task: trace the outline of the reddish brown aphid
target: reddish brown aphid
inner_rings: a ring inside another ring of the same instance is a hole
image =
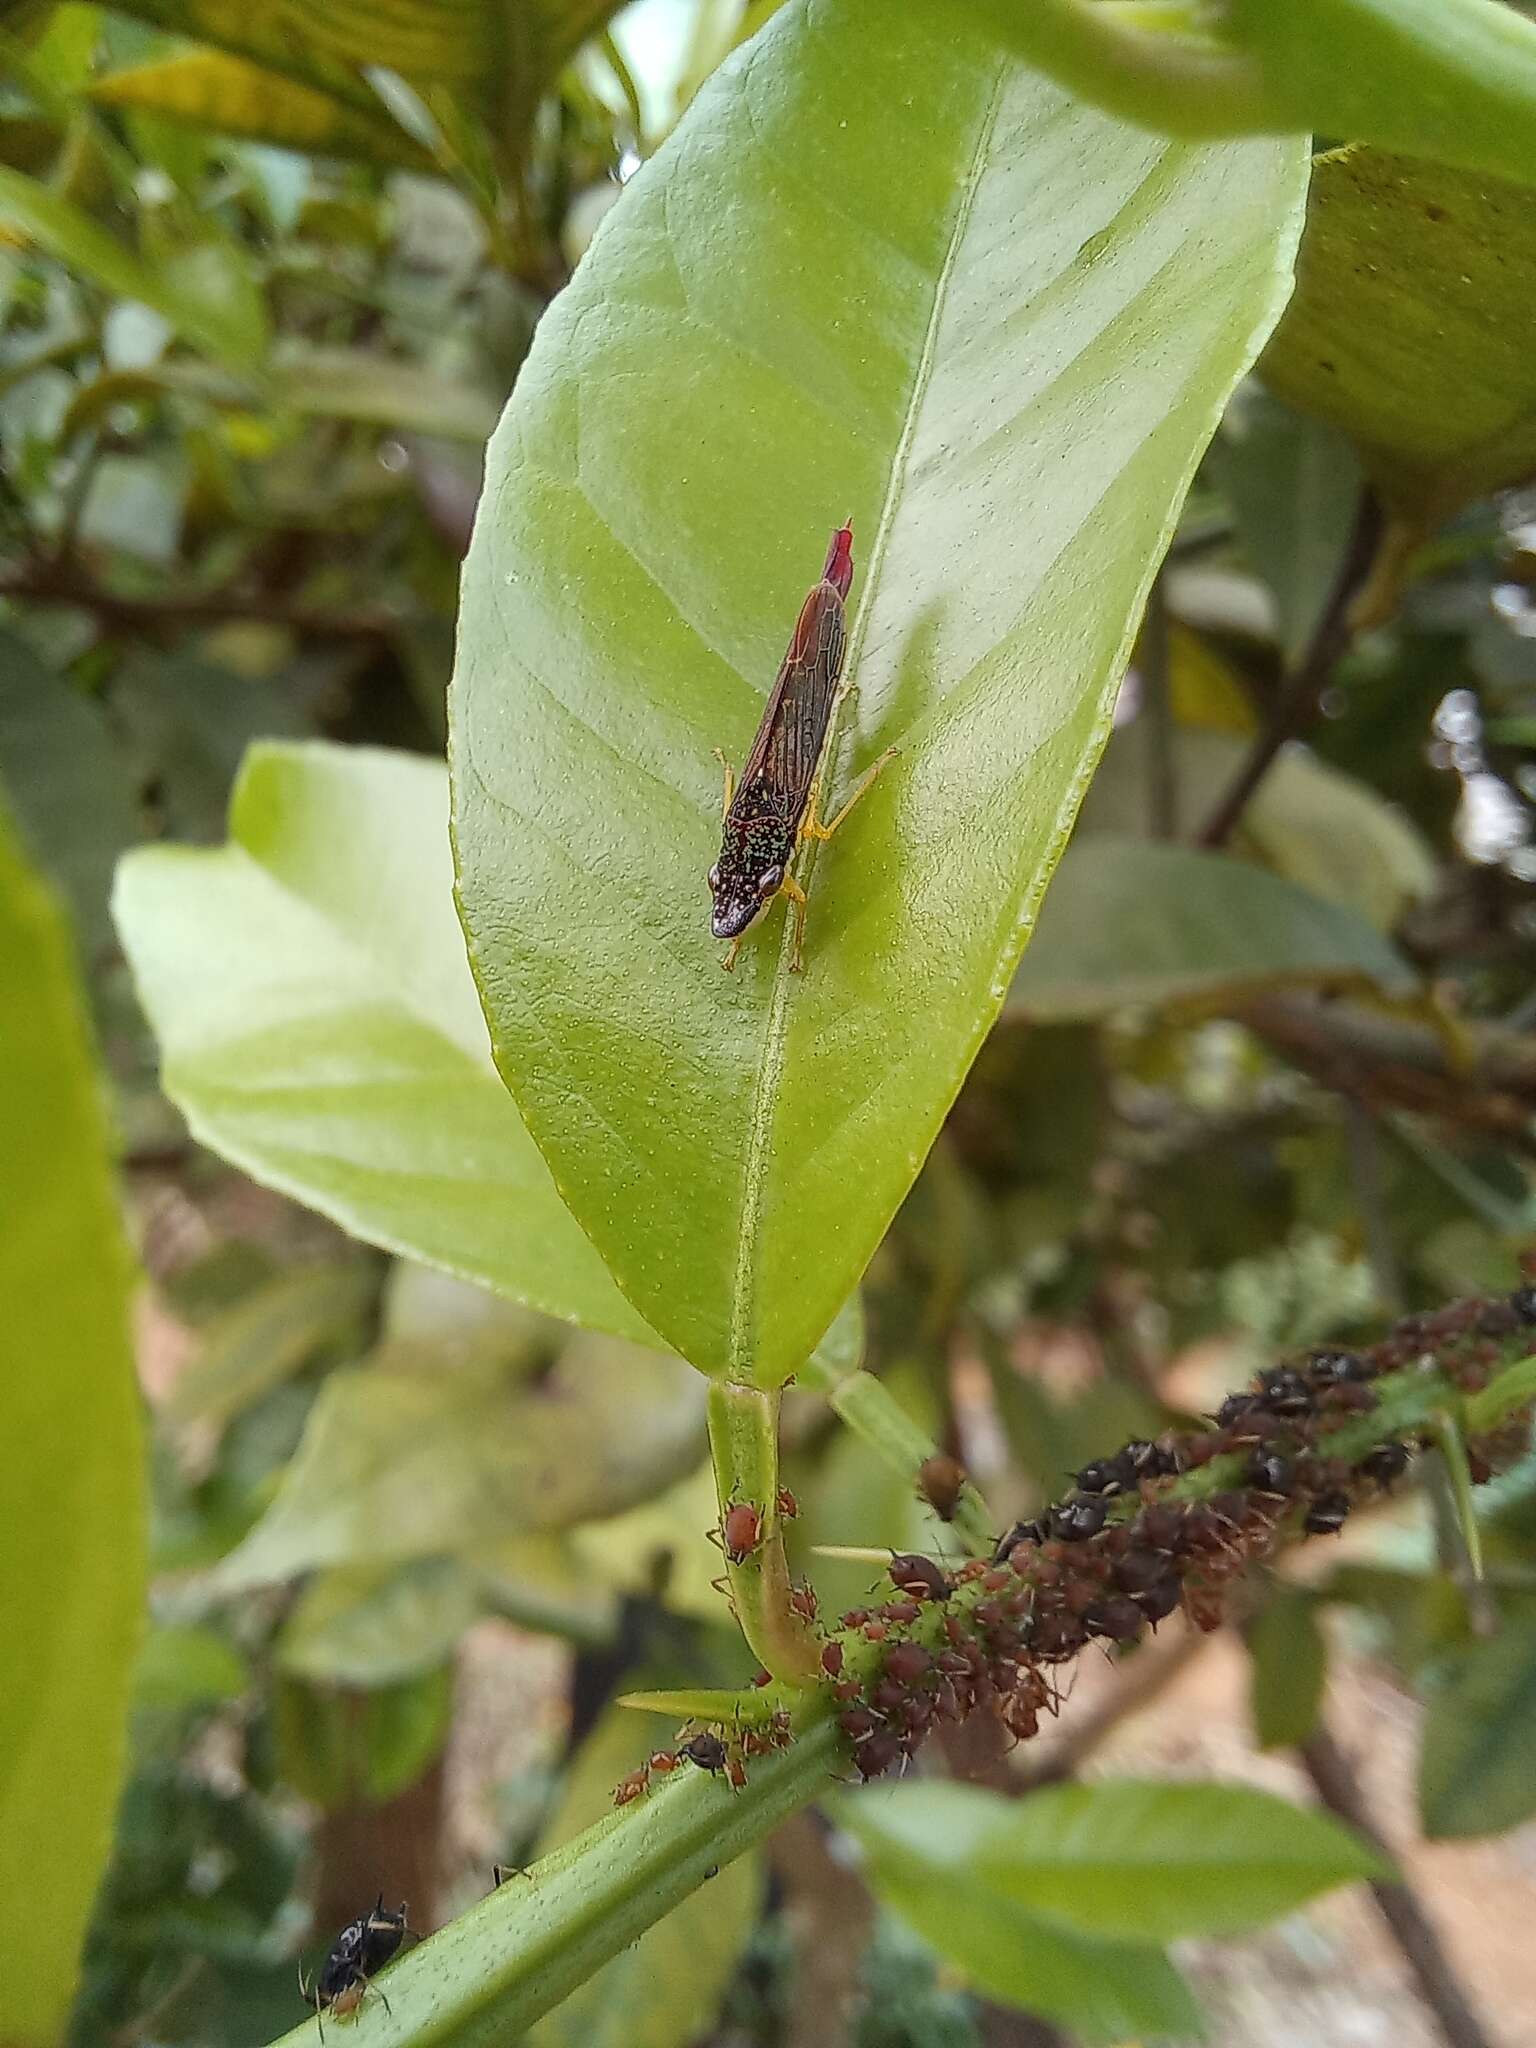
[[[662,1775],[668,1774],[680,1766],[681,1759],[675,1751],[661,1750],[652,1754],[648,1761],[649,1772]]]
[[[749,1502],[729,1504],[724,1513],[719,1531],[713,1532],[728,1561],[733,1564],[741,1564],[759,1548],[762,1540],[762,1516],[758,1508]]]
[[[918,1470],[918,1492],[939,1518],[946,1522],[952,1521],[957,1511],[961,1492],[966,1478],[965,1469],[958,1459],[944,1453],[936,1453],[923,1461]]]
[[[739,1792],[745,1789],[747,1784],[747,1774],[745,1764],[741,1756],[728,1752],[723,1765],[724,1775],[733,1792]]]
[[[799,1505],[796,1495],[787,1487],[779,1487],[776,1497],[776,1507],[778,1515],[783,1519],[790,1520],[797,1518],[799,1514]]]
[[[820,1661],[823,1670],[829,1677],[836,1678],[842,1673],[844,1658],[843,1646],[837,1642],[828,1642],[822,1647]]]
[[[878,1611],[881,1619],[900,1625],[906,1625],[917,1620],[920,1610],[916,1602],[909,1600],[894,1600],[883,1605]]]
[[[814,1623],[819,1611],[817,1597],[813,1588],[807,1584],[792,1584],[788,1596],[788,1604],[792,1612],[808,1623]]]
[[[638,1798],[648,1789],[650,1773],[649,1765],[642,1765],[622,1779],[614,1789],[613,1798],[615,1806],[622,1806]]]
[[[933,1658],[928,1650],[915,1641],[898,1642],[888,1653],[885,1660],[885,1673],[890,1678],[904,1684],[909,1684],[925,1676],[933,1666]]]
[[[875,1643],[884,1641],[888,1632],[886,1622],[875,1620],[868,1620],[863,1624],[862,1633],[867,1641]]]
[[[941,1566],[935,1560],[916,1554],[893,1553],[888,1573],[894,1586],[914,1600],[943,1600],[948,1597],[950,1589],[948,1580]]]

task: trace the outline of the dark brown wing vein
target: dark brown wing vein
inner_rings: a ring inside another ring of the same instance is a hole
[[[798,820],[807,800],[834,703],[845,654],[845,617],[843,601],[831,583],[822,582],[807,595],[741,779],[742,791],[762,781],[782,804],[784,816]]]

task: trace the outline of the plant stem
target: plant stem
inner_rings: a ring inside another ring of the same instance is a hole
[[[1371,1894],[1411,1972],[1448,2048],[1490,2048],[1489,2040],[1467,1997],[1434,1928],[1408,1885],[1400,1880],[1370,1880]],[[1375,1824],[1347,1759],[1322,1724],[1301,1748],[1301,1759],[1323,1805],[1390,1860],[1393,1854]]]
[[[708,1430],[722,1523],[732,1505],[748,1505],[759,1513],[758,1542],[739,1560],[726,1555],[727,1581],[738,1621],[749,1646],[776,1680],[792,1687],[813,1683],[820,1675],[820,1642],[812,1626],[789,1604],[792,1587],[777,1503],[779,1489],[778,1438],[780,1394],[734,1382],[714,1382],[709,1390]]]
[[[1199,836],[1199,844],[1212,849],[1224,845],[1282,747],[1311,721],[1335,666],[1353,638],[1349,614],[1356,594],[1370,573],[1381,530],[1381,512],[1373,492],[1363,490],[1352,531],[1332,587],[1307,644],[1291,674],[1283,681],[1267,724],[1227,792],[1223,795]]]

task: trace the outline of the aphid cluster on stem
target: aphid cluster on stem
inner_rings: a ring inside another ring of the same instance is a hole
[[[668,1776],[686,1763],[709,1774],[723,1776],[733,1790],[745,1789],[747,1760],[787,1746],[793,1733],[788,1710],[776,1709],[762,1725],[733,1726],[723,1733],[711,1728],[686,1729],[674,1749],[658,1750],[620,1782],[612,1795],[616,1807],[626,1805],[646,1794],[654,1777]]]
[[[1536,1283],[1500,1300],[1463,1302],[1400,1322],[1376,1345],[1358,1350],[1320,1349],[1274,1366],[1225,1398],[1207,1428],[1136,1440],[1076,1471],[1070,1492],[1004,1531],[990,1555],[954,1567],[916,1553],[892,1553],[888,1570],[892,1598],[847,1609],[819,1651],[820,1670],[858,1775],[866,1780],[904,1766],[933,1727],[992,1702],[1010,1733],[1027,1740],[1061,1703],[1054,1672],[1093,1642],[1126,1645],[1182,1609],[1197,1628],[1219,1627],[1233,1580],[1289,1537],[1336,1535],[1356,1506],[1378,1499],[1407,1472],[1423,1423],[1369,1437],[1382,1378],[1426,1369],[1473,1393],[1531,1345],[1536,1323]],[[686,1762],[743,1784],[748,1759],[792,1738],[782,1711],[763,1728],[691,1731],[676,1751],[660,1752],[617,1788],[619,1804],[641,1796],[654,1775]],[[751,1555],[763,1539],[763,1515],[749,1503],[732,1502],[714,1536],[734,1563]],[[956,1460],[937,1455],[923,1464],[918,1489],[941,1516],[953,1513],[965,1475]],[[1468,1449],[1474,1474],[1519,1456],[1529,1431],[1523,1419]],[[813,1619],[813,1604],[795,1587],[789,1596],[804,1619]]]

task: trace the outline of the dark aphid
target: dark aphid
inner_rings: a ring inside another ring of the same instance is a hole
[[[1126,1445],[1120,1454],[1120,1459],[1128,1469],[1132,1481],[1174,1475],[1178,1470],[1178,1454],[1174,1446],[1148,1440],[1133,1440]]]
[[[347,2017],[358,2009],[374,1975],[397,1953],[407,1928],[407,1909],[403,1901],[397,1912],[385,1908],[381,1892],[374,1909],[343,1928],[311,1985],[300,1971],[300,1993],[314,2006],[319,2024],[321,2011],[328,2009],[338,2018]],[[388,2011],[388,2002],[380,1988],[379,1995]]]
[[[918,1469],[918,1489],[921,1496],[943,1521],[951,1522],[956,1514],[966,1475],[961,1461],[947,1454],[937,1453],[924,1460]]]
[[[1245,1468],[1245,1475],[1249,1483],[1265,1493],[1283,1496],[1290,1493],[1295,1482],[1294,1467],[1290,1460],[1273,1451],[1258,1450],[1251,1455]]]
[[[1133,1530],[1154,1552],[1170,1553],[1178,1546],[1183,1530],[1185,1511],[1181,1506],[1170,1503],[1156,1503],[1144,1509]]]
[[[1307,1413],[1311,1407],[1312,1391],[1300,1373],[1287,1368],[1278,1368],[1262,1376],[1260,1404],[1273,1415],[1294,1416]]]
[[[1170,1572],[1146,1586],[1131,1592],[1129,1596],[1149,1624],[1155,1626],[1173,1612],[1179,1603],[1180,1588],[1178,1579]]]
[[[1222,1426],[1226,1426],[1246,1415],[1258,1405],[1258,1398],[1252,1391],[1243,1390],[1232,1393],[1225,1398],[1216,1412],[1215,1421]]]
[[[1303,1525],[1307,1533],[1316,1535],[1336,1534],[1342,1529],[1350,1511],[1351,1503],[1349,1495],[1343,1492],[1333,1492],[1319,1496],[1307,1510]]]
[[[1017,1521],[999,1539],[993,1553],[993,1563],[1004,1561],[1017,1545],[1024,1542],[1040,1543],[1046,1539],[1047,1531],[1043,1518]]]
[[[1128,1595],[1113,1594],[1091,1606],[1083,1619],[1088,1635],[1106,1637],[1116,1641],[1128,1641],[1137,1636],[1146,1625],[1146,1616],[1140,1605]]]
[[[1110,1497],[1124,1491],[1130,1480],[1129,1470],[1122,1463],[1123,1453],[1116,1457],[1090,1461],[1074,1475],[1076,1487],[1086,1495]]]
[[[943,1569],[936,1561],[918,1554],[893,1553],[888,1572],[894,1585],[913,1599],[946,1600],[950,1591],[949,1581]]]
[[[1375,1448],[1359,1461],[1355,1469],[1363,1477],[1384,1487],[1389,1486],[1403,1475],[1411,1461],[1407,1447],[1397,1443],[1388,1443]]]
[[[733,1503],[725,1509],[719,1531],[713,1532],[728,1561],[733,1564],[741,1564],[757,1550],[762,1540],[762,1513],[752,1503]]]
[[[1350,1381],[1359,1381],[1369,1377],[1369,1368],[1365,1360],[1355,1354],[1343,1351],[1324,1351],[1313,1354],[1308,1364],[1307,1376],[1315,1388],[1331,1387]]]
[[[892,1768],[906,1756],[907,1751],[900,1737],[887,1733],[876,1733],[854,1744],[854,1763],[862,1779],[867,1781],[883,1774]]]
[[[1519,1321],[1526,1324],[1536,1324],[1536,1286],[1525,1286],[1514,1291],[1509,1298],[1509,1307]]]
[[[727,1761],[727,1749],[720,1737],[709,1731],[702,1731],[681,1746],[680,1754],[701,1769],[713,1773],[719,1773],[725,1769]]]
[[[1099,1496],[1075,1496],[1050,1511],[1050,1532],[1058,1540],[1072,1542],[1087,1540],[1101,1532],[1107,1517],[1107,1503]]]
[[[913,1641],[903,1641],[893,1646],[887,1654],[884,1667],[886,1676],[904,1685],[912,1684],[924,1677],[933,1667],[933,1657],[927,1649]]]

